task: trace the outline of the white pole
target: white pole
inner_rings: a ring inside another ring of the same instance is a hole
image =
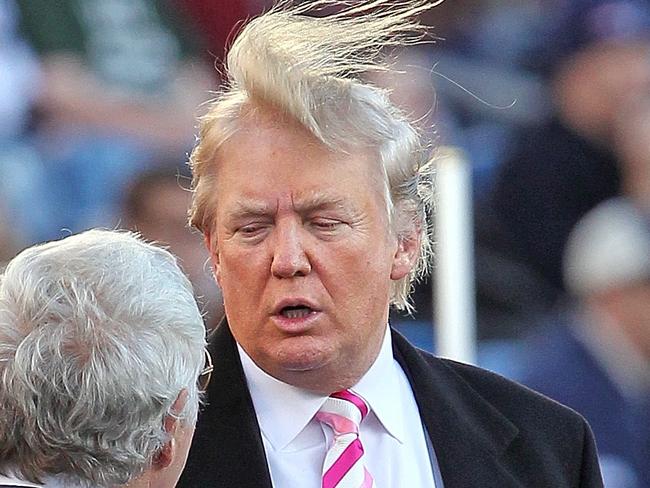
[[[435,267],[434,300],[435,306],[434,331],[438,355],[468,363],[476,363],[476,339],[474,285],[471,169],[460,149],[442,146],[436,160],[437,174],[436,180],[435,243]]]

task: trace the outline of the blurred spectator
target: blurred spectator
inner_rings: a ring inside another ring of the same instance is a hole
[[[14,0],[0,0],[0,144],[0,149],[7,140],[22,136],[23,131],[28,123],[31,105],[36,95],[36,89],[38,81],[38,65],[34,54],[17,32],[17,14]]]
[[[169,247],[170,251],[177,257],[182,268],[192,282],[195,294],[205,316],[206,326],[211,329],[220,321],[224,314],[220,290],[212,276],[209,260],[209,255],[201,236],[191,231],[187,223],[187,213],[191,200],[189,175],[182,175],[170,166],[168,169],[162,168],[146,171],[138,175],[128,188],[124,196],[123,206],[124,226],[137,231],[146,239],[155,241]]]
[[[30,204],[37,204],[39,197],[38,193],[23,177],[29,178],[40,170],[39,165],[26,137],[26,132],[30,124],[31,108],[36,97],[39,80],[39,67],[37,59],[18,31],[18,19],[16,6],[13,0],[0,0],[0,208],[6,228],[11,228],[12,240],[19,242],[26,238],[32,221],[23,210]],[[0,249],[0,261],[11,254],[7,249]]]
[[[621,176],[623,191],[641,207],[646,213],[650,214],[650,89],[645,97],[635,100],[627,106],[620,109],[614,134],[615,146],[620,156],[622,164],[621,171]]]
[[[491,284],[512,269],[518,270],[520,278],[503,284],[500,296],[494,296],[495,301],[512,310],[511,299],[522,280],[533,285],[528,300],[535,310],[548,310],[563,293],[562,256],[569,233],[580,217],[600,202],[621,193],[621,174],[625,156],[614,135],[625,129],[620,123],[622,111],[646,98],[650,87],[650,8],[649,2],[630,0],[582,0],[566,3],[569,7],[564,19],[550,35],[545,52],[547,66],[542,67],[551,77],[555,117],[542,127],[535,127],[523,133],[513,154],[501,167],[487,208],[481,208],[477,217],[479,249],[490,258],[493,265]],[[490,286],[479,281],[478,288],[484,290]]]
[[[248,18],[259,13],[265,8],[272,4],[272,0],[174,0],[173,4],[189,14],[203,39],[207,49],[212,57],[216,60],[222,60],[237,28]]]
[[[486,198],[479,200],[476,210],[476,223],[478,315],[484,338],[486,327],[506,336],[519,337],[542,316],[548,313],[565,293],[562,272],[562,254],[569,233],[580,217],[600,202],[621,194],[626,161],[625,151],[619,142],[629,129],[622,124],[622,113],[646,98],[650,84],[650,2],[635,0],[556,0],[548,3],[545,41],[532,50],[524,64],[549,79],[549,100],[545,103],[554,115],[541,125],[522,126],[514,144],[497,167],[494,181]]]
[[[525,344],[526,360],[522,379],[525,384],[575,409],[586,417],[594,431],[600,454],[606,488],[650,488],[650,369],[650,219],[627,200],[613,199],[600,204],[581,219],[571,234],[566,248],[564,270],[567,286],[576,298],[576,306],[563,315],[557,323],[540,328]]]
[[[42,81],[36,107],[34,144],[43,163],[37,193],[47,197],[45,206],[32,211],[48,215],[33,237],[37,241],[58,236],[63,227],[75,231],[89,226],[113,224],[120,192],[128,179],[160,157],[182,159],[193,143],[192,129],[198,105],[205,100],[213,81],[209,65],[194,44],[180,11],[172,11],[165,0],[65,0],[54,2],[43,0],[18,0],[23,31],[42,59]]]
[[[0,200],[0,271],[4,267],[4,263],[8,261],[15,256],[16,253],[19,249],[19,245],[15,237],[11,231],[11,227],[7,217],[7,214]]]

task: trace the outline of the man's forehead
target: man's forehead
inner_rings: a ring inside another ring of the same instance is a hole
[[[280,192],[261,192],[256,194],[244,195],[240,195],[236,201],[232,203],[228,211],[237,214],[267,214],[274,213],[283,208],[290,208],[299,212],[304,212],[322,208],[343,210],[349,208],[352,204],[351,199],[331,189],[316,190],[312,189],[310,190],[303,190]]]
[[[297,134],[301,134],[313,139],[313,143],[320,143],[316,137],[303,125],[289,115],[278,109],[259,102],[249,102],[243,106],[240,115],[238,125],[241,132],[255,133],[260,131],[269,130],[276,130],[281,131],[288,130]]]

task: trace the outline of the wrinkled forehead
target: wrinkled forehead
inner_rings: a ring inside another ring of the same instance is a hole
[[[320,211],[333,213],[339,215],[350,215],[358,211],[354,199],[335,189],[322,188],[318,189],[299,189],[295,191],[291,191],[276,193],[263,192],[258,194],[251,193],[240,196],[229,205],[228,212],[230,217],[244,216],[275,216],[288,210],[305,216]]]
[[[378,150],[353,140],[344,146],[333,148],[327,145],[298,121],[276,109],[260,104],[247,104],[242,107],[241,115],[236,122],[236,128],[215,154],[214,170],[218,180],[224,168],[238,165],[249,166],[249,177],[259,179],[264,176],[264,171],[272,172],[266,176],[282,175],[287,179],[297,173],[306,172],[314,168],[321,168],[323,172],[309,173],[313,180],[323,179],[332,167],[338,168],[338,179],[344,179],[353,174],[359,173],[365,177],[359,180],[363,187],[369,187],[383,193],[385,175]],[[265,162],[256,166],[249,161]]]

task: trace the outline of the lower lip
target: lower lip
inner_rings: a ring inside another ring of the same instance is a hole
[[[286,333],[293,334],[299,334],[305,332],[311,328],[322,313],[318,311],[311,311],[310,313],[304,316],[294,318],[290,318],[280,314],[271,316],[273,321],[279,329]]]

